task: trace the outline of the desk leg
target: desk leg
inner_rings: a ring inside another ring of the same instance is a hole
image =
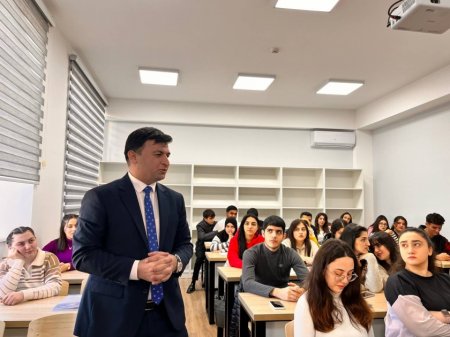
[[[229,335],[230,321],[234,304],[235,296],[235,282],[226,282],[225,285],[225,335],[226,337]]]
[[[214,301],[215,279],[215,262],[209,262],[208,279],[208,285],[207,289],[205,284],[205,289],[207,300],[207,310],[209,322],[210,324],[214,324]]]
[[[239,337],[250,337],[249,334],[248,327],[248,323],[250,319],[246,311],[242,305],[241,305],[239,309],[240,310],[239,325]]]
[[[205,308],[208,313],[208,302],[209,286],[209,273],[210,263],[207,259],[206,261],[205,268],[205,277],[206,281],[205,286]]]
[[[224,281],[219,274],[218,285],[218,296],[220,297],[224,295]],[[224,328],[220,327],[217,327],[217,337],[223,337],[228,336],[225,334],[224,336]],[[225,321],[226,319],[226,304],[225,302]],[[226,327],[226,322],[225,325]]]
[[[266,325],[265,321],[259,321],[257,322],[252,322],[252,337],[265,337],[266,335]]]

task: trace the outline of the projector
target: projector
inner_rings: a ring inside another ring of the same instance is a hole
[[[390,25],[392,29],[422,32],[438,34],[442,34],[450,28],[450,0],[404,0],[391,14],[389,19]]]

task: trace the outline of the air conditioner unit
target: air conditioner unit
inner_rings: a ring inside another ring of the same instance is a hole
[[[338,131],[316,130],[312,130],[311,133],[311,147],[318,148],[353,148],[356,143],[356,136],[354,131]]]

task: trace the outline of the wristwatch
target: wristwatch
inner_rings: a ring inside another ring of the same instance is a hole
[[[175,272],[178,273],[180,273],[182,271],[183,267],[183,265],[180,257],[176,254],[174,256],[176,257],[177,261],[177,267]]]

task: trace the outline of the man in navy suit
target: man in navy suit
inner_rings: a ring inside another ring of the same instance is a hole
[[[182,195],[156,182],[164,179],[169,166],[169,147],[172,137],[155,128],[145,127],[134,131],[127,138],[124,154],[128,165],[128,172],[123,178],[90,190],[84,196],[78,221],[78,227],[73,240],[73,261],[76,268],[90,274],[79,308],[74,334],[81,337],[144,337],[163,336],[186,337],[184,306],[178,280],[193,253],[189,228],[186,219],[185,203]],[[151,252],[147,232],[148,221],[145,203],[149,193],[154,221],[159,249]],[[162,284],[163,299],[160,303],[157,294],[153,296],[150,285]],[[144,192],[147,186],[151,186],[151,192]]]

